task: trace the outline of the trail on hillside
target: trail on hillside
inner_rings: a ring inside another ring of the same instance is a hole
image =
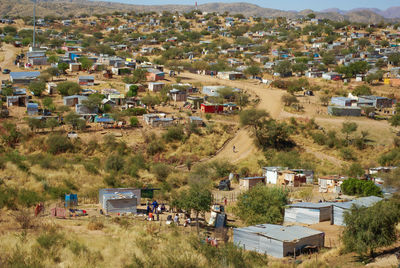
[[[233,87],[236,87],[248,92],[256,95],[259,99],[259,103],[257,104],[257,108],[266,110],[272,118],[276,118],[280,115],[282,108],[281,96],[283,95],[283,91],[275,90],[272,89],[263,84],[255,84],[254,82],[238,80],[234,81],[221,79],[214,77],[189,73],[184,73],[185,77],[211,83]],[[231,140],[224,145],[216,155],[207,161],[220,160],[226,160],[232,163],[236,163],[244,159],[257,152],[259,149],[255,146],[253,138],[251,136],[251,131],[247,128],[241,128]],[[233,149],[235,146],[235,152]]]
[[[6,45],[3,45],[0,51],[0,55],[5,58],[0,62],[0,67],[3,69],[1,70],[8,69],[13,70],[13,68],[15,68],[14,62],[17,49],[12,45],[8,44],[4,44]],[[9,78],[9,75],[7,74],[2,74],[2,72],[0,72],[0,78],[1,80],[5,80]]]

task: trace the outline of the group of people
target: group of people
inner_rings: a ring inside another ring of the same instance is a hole
[[[216,247],[218,247],[218,240],[215,238],[213,238],[209,236],[208,235],[205,239],[205,241],[206,243]]]
[[[154,200],[151,205],[148,201],[146,211],[148,216],[148,220],[150,221],[154,221],[154,213],[156,216],[158,221],[159,219],[159,214],[163,214],[162,213],[167,210],[166,209],[165,205],[163,202],[160,206],[156,200]]]
[[[172,224],[172,222],[177,226],[181,225],[180,224],[179,214],[175,214],[175,215],[172,219],[172,215],[168,215],[167,218],[166,224],[168,225]],[[183,226],[186,227],[191,225],[191,220],[190,216],[186,215],[185,216]]]

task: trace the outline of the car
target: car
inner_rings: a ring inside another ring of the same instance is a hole
[[[9,74],[11,71],[8,69],[4,69],[2,73],[5,74]]]

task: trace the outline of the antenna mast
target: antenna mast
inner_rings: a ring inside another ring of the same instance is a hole
[[[34,49],[35,47],[35,38],[36,22],[36,4],[37,0],[34,0],[33,18],[33,44],[32,48]]]

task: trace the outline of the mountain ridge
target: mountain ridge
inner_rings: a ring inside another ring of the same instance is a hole
[[[357,9],[346,11],[338,9],[329,9],[318,12],[308,9],[301,11],[288,11],[268,8],[264,8],[254,4],[242,2],[228,3],[216,3],[210,3],[202,4],[197,7],[204,12],[214,12],[223,13],[226,11],[232,14],[240,13],[246,16],[273,17],[279,17],[296,18],[305,16],[311,12],[316,14],[317,18],[334,20],[339,21],[347,20],[355,22],[372,23],[377,23],[383,21],[400,21],[400,7],[393,7],[385,10]],[[160,12],[164,11],[181,12],[187,12],[195,8],[191,5],[137,5],[103,1],[93,0],[39,0],[37,6],[37,12],[38,16],[56,15],[57,16],[67,16],[70,14],[84,14],[109,13],[117,11],[124,12],[132,11],[141,12],[148,12],[153,11]],[[11,4],[9,0],[0,0],[0,16],[31,16],[33,8],[33,2],[30,0],[13,0]]]

